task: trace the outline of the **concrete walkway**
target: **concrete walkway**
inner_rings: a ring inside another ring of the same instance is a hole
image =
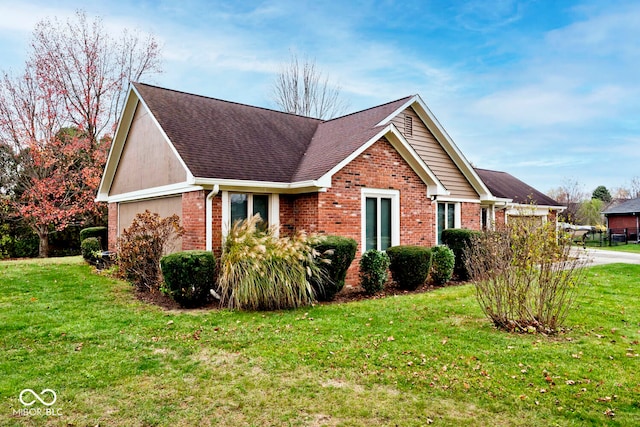
[[[587,260],[588,266],[617,263],[640,264],[640,253],[634,253],[614,251],[602,250],[590,248],[586,249],[575,247],[571,250],[575,255]]]

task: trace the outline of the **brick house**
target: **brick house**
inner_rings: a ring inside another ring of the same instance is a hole
[[[138,83],[132,83],[103,175],[97,199],[108,203],[109,221],[109,248],[114,251],[117,237],[130,224],[136,213],[149,209],[163,216],[178,214],[186,231],[177,248],[213,250],[219,256],[224,236],[232,222],[258,213],[270,224],[278,226],[281,233],[289,233],[296,229],[325,234],[336,234],[354,238],[359,244],[357,256],[369,248],[382,250],[397,244],[436,245],[442,230],[448,228],[481,229],[481,207],[492,209],[504,200],[494,196],[418,95],[411,96],[331,120],[321,120],[175,91]]]
[[[526,216],[538,222],[556,221],[558,213],[567,208],[558,202],[510,174],[505,172],[485,169],[475,168],[476,172],[486,185],[494,198],[490,203],[481,203],[481,222],[483,227],[490,227],[494,225],[503,225],[507,223],[509,218],[516,216],[521,217]]]
[[[607,208],[602,213],[606,218],[608,231],[610,235],[620,235],[625,234],[625,241],[640,241],[640,197],[634,199],[630,199]]]

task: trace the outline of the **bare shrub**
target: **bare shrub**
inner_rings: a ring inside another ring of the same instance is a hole
[[[147,290],[154,291],[158,290],[162,282],[160,264],[160,260],[175,239],[184,234],[184,230],[180,225],[180,218],[176,214],[162,219],[158,214],[147,210],[143,213],[137,213],[130,227],[126,228],[118,239],[117,245],[118,249],[118,255],[117,262],[120,273],[124,278],[141,290]]]
[[[530,217],[509,217],[509,224],[494,231],[488,230],[473,238],[470,245],[466,249],[466,258],[467,268],[476,287],[477,299],[487,317],[498,327],[509,331],[555,333],[560,329],[577,295],[583,276],[584,260],[570,256],[571,238],[565,232],[557,232],[554,223],[548,222],[543,224],[537,223]]]

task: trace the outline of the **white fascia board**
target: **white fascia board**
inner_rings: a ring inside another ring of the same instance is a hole
[[[203,190],[204,188],[200,186],[190,184],[186,182],[179,183],[162,186],[140,190],[110,196],[104,200],[100,200],[111,203],[116,202],[126,202],[171,196],[188,192]]]
[[[98,190],[96,201],[105,201],[108,196],[117,168],[129,131],[138,103],[138,95],[132,90],[132,86],[130,85],[122,114],[119,121],[109,152]]]
[[[445,202],[466,203],[474,203],[478,204],[482,203],[480,199],[473,199],[454,197],[442,196],[438,196],[435,200],[435,201],[440,202]]]
[[[480,200],[491,200],[492,194],[477,174],[471,165],[448,134],[419,95],[414,95],[403,105],[382,121],[381,120],[380,125],[388,123],[396,116],[411,106],[418,116],[432,133],[454,163],[460,170],[470,183],[474,189],[480,196]]]
[[[388,129],[387,138],[394,148],[421,178],[428,187],[428,197],[435,196],[448,196],[450,193],[425,162],[417,153],[413,147],[406,139],[394,124],[389,124],[387,128]]]
[[[385,126],[390,123],[392,119],[412,105],[417,100],[418,96],[419,95],[415,95],[410,98],[410,99],[388,116],[376,125],[376,127],[381,126]]]
[[[142,97],[135,88],[132,84],[132,90],[136,93],[139,100],[149,114],[149,115],[166,142],[169,146],[183,167],[187,176],[191,176],[192,175],[190,170],[165,132],[161,125],[159,123]]]
[[[250,192],[267,193],[276,193],[291,194],[311,192],[320,192],[324,191],[331,186],[331,181],[324,179],[294,182],[290,183],[263,181],[258,181],[227,179],[203,178],[194,177],[191,182],[192,184],[209,187],[210,186],[218,185],[221,190]]]
[[[393,124],[389,124],[368,141],[339,163],[321,177],[320,181],[331,181],[332,176],[351,162],[383,137],[390,135],[394,137],[388,139],[392,145],[404,159],[428,186],[429,195],[446,194],[450,194],[420,157]]]

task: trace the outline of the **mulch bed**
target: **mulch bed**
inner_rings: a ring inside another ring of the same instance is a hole
[[[424,285],[412,291],[402,290],[393,282],[389,282],[383,290],[373,295],[369,295],[359,286],[347,286],[340,292],[335,297],[332,301],[324,302],[320,302],[319,305],[340,304],[370,299],[378,299],[401,295],[416,294],[433,291],[442,287],[429,284]],[[183,308],[171,298],[158,291],[151,292],[147,291],[136,290],[135,295],[137,299],[146,303],[156,305],[166,310],[190,310]],[[210,302],[206,305],[196,310],[216,310],[220,309],[219,302],[214,300]],[[452,280],[445,286],[454,286],[463,285],[468,282]]]

